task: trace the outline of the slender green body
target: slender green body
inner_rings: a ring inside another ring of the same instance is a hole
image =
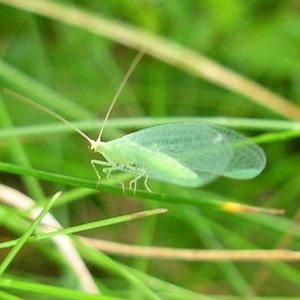
[[[142,177],[155,179],[187,187],[195,187],[200,186],[208,182],[221,175],[234,178],[245,179],[257,176],[264,168],[266,161],[265,156],[261,148],[249,139],[233,130],[225,127],[206,123],[189,122],[185,123],[174,123],[163,125],[153,127],[136,132],[115,140],[107,142],[96,142],[94,150],[100,153],[104,156],[112,170],[119,170],[128,172],[134,174],[136,178]]]

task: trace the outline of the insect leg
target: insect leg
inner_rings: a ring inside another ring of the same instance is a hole
[[[144,184],[145,187],[149,193],[153,193],[153,191],[149,188],[148,183],[148,177],[145,177]]]
[[[134,195],[136,193],[137,183],[138,180],[145,175],[145,172],[144,172],[140,174],[139,175],[135,174],[135,178],[129,182],[129,185],[130,189],[133,189]],[[134,183],[134,188],[132,188],[132,186]]]
[[[98,165],[103,166],[110,166],[110,164],[109,163],[105,161],[95,160],[91,160],[91,164],[97,176],[98,181],[97,184],[97,188],[99,187],[101,179],[101,177],[99,173],[99,171],[98,171],[96,166]]]
[[[109,178],[112,172],[112,171],[116,170],[112,167],[108,167],[110,168],[104,168],[103,171],[106,175],[106,178]],[[122,190],[124,194],[126,194],[125,191],[125,186],[122,181],[121,181],[117,179],[113,176],[111,178],[117,182],[122,186]]]
[[[134,179],[129,182],[129,187],[132,191],[133,189],[134,195],[136,193],[137,183],[137,181],[135,177]],[[134,187],[132,187],[133,185],[134,183]]]
[[[106,175],[107,180],[110,176],[113,170],[113,168],[111,167],[107,168],[103,168],[102,170]]]

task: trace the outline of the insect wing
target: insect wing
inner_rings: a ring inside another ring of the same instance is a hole
[[[255,177],[261,173],[264,168],[266,164],[266,158],[264,153],[262,149],[256,144],[248,138],[236,131],[219,125],[211,124],[212,128],[213,128],[224,136],[230,144],[233,152],[232,158],[228,164],[223,175],[227,177],[235,178],[240,179],[249,179]]]
[[[232,159],[233,153],[231,145],[223,134],[208,124],[204,123],[196,123],[190,122],[188,123],[175,123],[162,125],[149,128],[130,134],[122,138],[134,143],[139,146],[152,152],[153,155],[161,153],[175,160],[185,167],[194,172],[198,175],[200,184],[201,185],[210,181],[216,177],[223,174]],[[150,173],[150,177],[158,177]],[[143,166],[146,170],[148,166]]]

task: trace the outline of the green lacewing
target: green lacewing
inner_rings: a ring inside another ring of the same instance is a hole
[[[134,184],[141,176],[146,179],[151,178],[187,187],[196,187],[201,186],[221,175],[227,177],[239,179],[249,179],[258,175],[264,168],[266,161],[264,153],[260,147],[243,135],[231,129],[219,125],[206,123],[194,122],[183,122],[161,125],[152,127],[138,131],[108,142],[102,142],[101,140],[93,141],[91,145],[92,150],[101,153],[105,158],[107,162],[102,162],[94,161],[94,164],[108,165],[110,167],[109,171],[114,170],[126,171],[135,175]]]
[[[134,175],[134,179],[130,181],[130,188],[136,190],[137,180],[144,178],[145,188],[150,191],[147,182],[148,178],[154,179],[186,187],[199,187],[213,180],[218,176],[222,176],[240,179],[250,179],[260,174],[266,165],[266,158],[262,149],[250,139],[234,130],[223,126],[210,123],[196,122],[185,122],[164,124],[144,129],[107,142],[101,140],[103,131],[111,111],[121,91],[144,53],[140,52],[132,63],[121,84],[109,108],[102,125],[98,138],[94,140],[90,138],[66,119],[45,107],[29,99],[9,90],[5,90],[15,97],[51,115],[72,127],[90,143],[90,149],[101,154],[107,160],[92,160],[91,163],[97,175],[99,185],[101,178],[97,169],[98,165],[104,166],[103,171],[109,176],[113,170],[125,171]]]

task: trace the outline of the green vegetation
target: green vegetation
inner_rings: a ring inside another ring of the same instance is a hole
[[[1,55],[0,64],[0,224],[0,299],[297,299],[300,294],[299,254],[280,249],[298,251],[300,243],[299,210],[300,178],[297,171],[300,161],[298,138],[300,134],[299,44],[300,38],[299,5],[294,1],[128,1],[92,1],[0,0]],[[8,88],[44,105],[68,119],[91,137],[96,138],[107,110],[130,64],[140,49],[144,49],[145,54],[121,94],[113,110],[103,136],[104,140],[110,140],[131,132],[157,124],[186,120],[215,122],[235,129],[254,139],[266,151],[267,167],[259,177],[243,182],[222,177],[199,189],[190,189],[149,180],[149,186],[155,193],[148,193],[140,181],[136,195],[128,188],[129,174],[121,173],[103,182],[97,191],[96,177],[89,160],[100,157],[88,151],[86,141],[70,128],[42,112],[15,99],[3,91]],[[230,209],[254,209],[258,211],[271,208],[286,210],[283,216],[229,212]],[[64,192],[55,202],[52,197],[59,191]],[[125,195],[118,181],[126,183]],[[45,220],[39,225],[42,214],[48,213]],[[232,250],[237,252],[219,252],[210,250]],[[241,203],[237,207],[227,202]],[[180,249],[194,249],[186,253]]]

